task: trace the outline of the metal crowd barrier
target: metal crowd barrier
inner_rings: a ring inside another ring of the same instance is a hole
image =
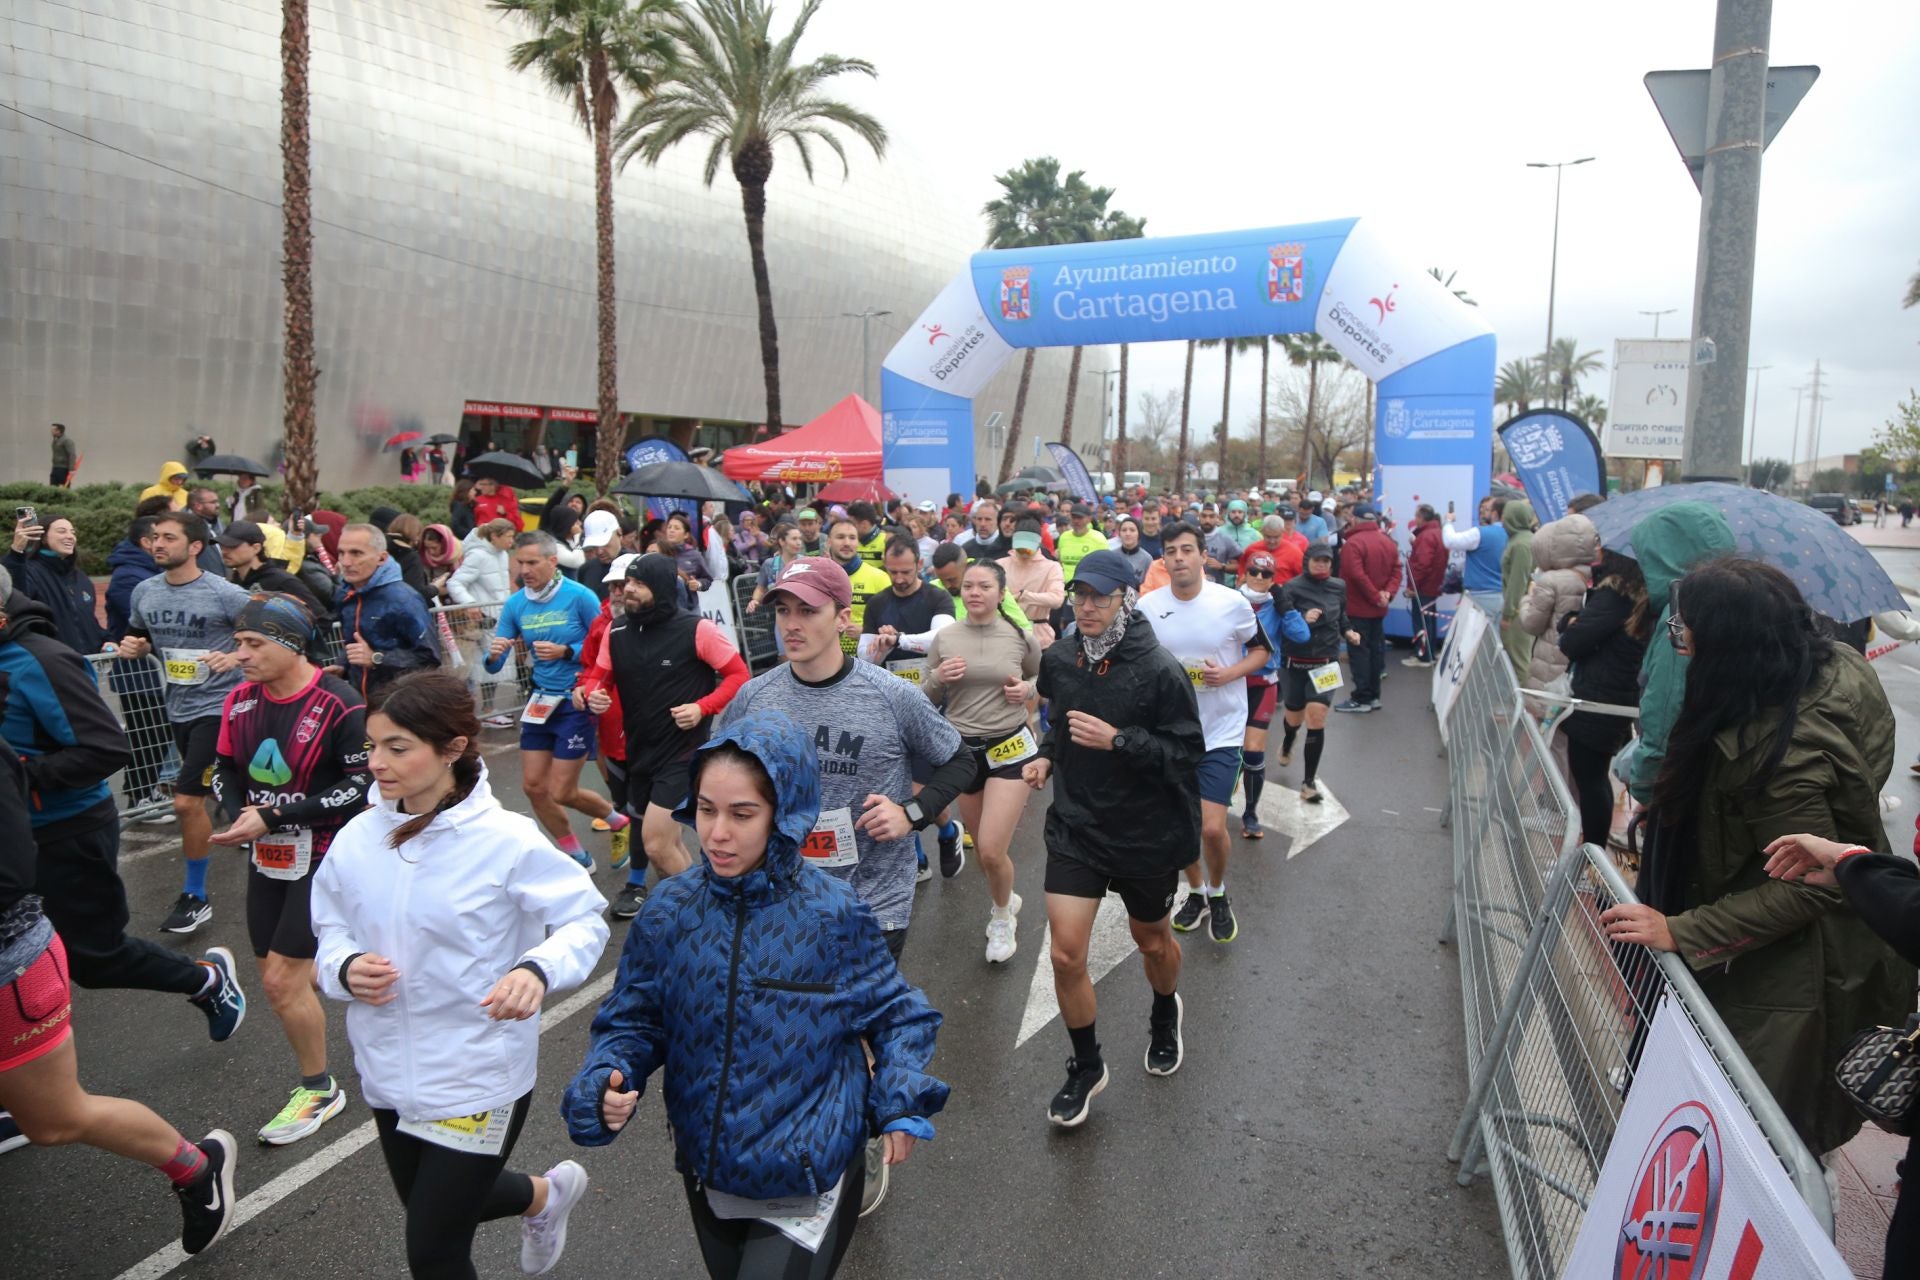
[[[84,654],[100,694],[125,731],[133,760],[108,781],[123,825],[172,812],[171,785],[178,774],[179,760],[164,702],[163,664],[151,654],[133,660],[104,653]]]
[[[1470,1083],[1468,1098],[1449,1151],[1464,1186],[1481,1170],[1491,1173],[1515,1278],[1557,1280],[1565,1268],[1617,1126],[1653,1013],[1662,999],[1674,1000],[1695,1025],[1818,1221],[1832,1233],[1832,1204],[1823,1171],[1760,1080],[1680,957],[1607,941],[1599,923],[1601,911],[1636,899],[1606,850],[1579,843],[1577,808],[1533,717],[1527,714],[1495,626],[1490,626],[1469,658],[1447,720],[1454,887],[1448,934],[1458,945]],[[1439,671],[1456,656],[1450,635]]]
[[[749,613],[748,607],[759,582],[759,573],[755,572],[734,576],[730,581],[740,652],[751,673],[756,676],[778,664],[780,657],[774,633],[771,610],[764,608]]]

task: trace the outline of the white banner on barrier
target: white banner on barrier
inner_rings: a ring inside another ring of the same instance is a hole
[[[1443,744],[1447,741],[1449,714],[1470,667],[1474,654],[1488,629],[1488,616],[1481,609],[1463,603],[1454,614],[1440,662],[1433,670],[1432,699]]]
[[[1586,1217],[1563,1276],[1567,1280],[1660,1276],[1672,1280],[1848,1280],[1853,1274],[1804,1204],[1767,1142],[1690,1021],[1668,999],[1661,1004]]]
[[[720,628],[730,642],[742,653],[729,580],[717,577],[708,588],[697,596],[698,611],[702,617],[713,620]]]

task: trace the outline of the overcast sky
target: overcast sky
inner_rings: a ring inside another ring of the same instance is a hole
[[[1358,215],[1383,221],[1417,265],[1455,269],[1498,333],[1502,361],[1540,351],[1545,335],[1554,178],[1524,162],[1597,157],[1565,175],[1555,331],[1611,358],[1613,339],[1652,334],[1639,310],[1678,308],[1660,321],[1662,337],[1689,334],[1700,200],[1641,81],[1645,71],[1708,65],[1714,6],[1704,0],[1626,0],[1586,8],[1499,0],[1283,7],[1268,0],[1202,0],[1179,7],[1125,0],[1094,7],[1030,0],[903,6],[896,0],[827,0],[802,50],[868,57],[880,79],[846,88],[951,182],[954,199],[975,207],[996,193],[993,174],[1048,153],[1117,191],[1113,205],[1148,219],[1149,234],[1182,234]],[[1820,452],[1857,451],[1920,377],[1920,310],[1898,306],[1920,249],[1920,3],[1784,0],[1773,7],[1772,65],[1818,64],[1823,74],[1765,156],[1751,364],[1773,366],[1760,375],[1758,454],[1787,455],[1796,394],[1820,358],[1829,390]],[[1134,348],[1135,387],[1179,386],[1182,347]],[[1195,379],[1196,425],[1217,420],[1221,356],[1204,352]],[[1235,429],[1255,412],[1255,361],[1235,377]],[[1604,399],[1610,380],[1604,372],[1586,383]]]

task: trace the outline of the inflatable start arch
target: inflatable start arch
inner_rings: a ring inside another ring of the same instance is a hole
[[[974,479],[973,399],[1018,348],[1318,333],[1377,384],[1375,500],[1404,524],[1420,501],[1471,512],[1490,481],[1495,342],[1490,326],[1421,268],[1389,253],[1363,220],[1349,219],[1199,236],[1124,240],[977,253],[885,357],[881,386],[885,480],[891,488],[919,499],[972,494]]]

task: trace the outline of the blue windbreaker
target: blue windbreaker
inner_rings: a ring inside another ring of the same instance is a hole
[[[1295,644],[1305,644],[1311,637],[1311,629],[1298,609],[1288,609],[1283,615],[1269,595],[1256,611],[1256,617],[1263,634],[1274,639],[1284,639]],[[1274,681],[1283,660],[1283,647],[1277,644],[1273,647],[1269,660],[1258,673],[1259,679]]]
[[[638,1090],[658,1068],[679,1169],[724,1192],[757,1199],[825,1192],[835,1185],[869,1135],[891,1126],[928,1117],[943,1109],[950,1087],[927,1073],[941,1017],[898,972],[874,916],[847,884],[805,864],[798,849],[819,816],[818,758],[809,736],[784,713],[749,714],[714,736],[696,755],[733,742],[766,765],[778,799],[778,816],[763,864],[746,875],[726,879],[701,866],[660,882],[628,933],[615,986],[595,1016],[585,1063],[562,1097],[562,1115],[576,1145],[604,1146],[616,1136],[602,1124],[600,1101],[612,1069]],[[864,1038],[875,1057],[870,1078],[861,1044]],[[691,826],[691,800],[674,815]]]

